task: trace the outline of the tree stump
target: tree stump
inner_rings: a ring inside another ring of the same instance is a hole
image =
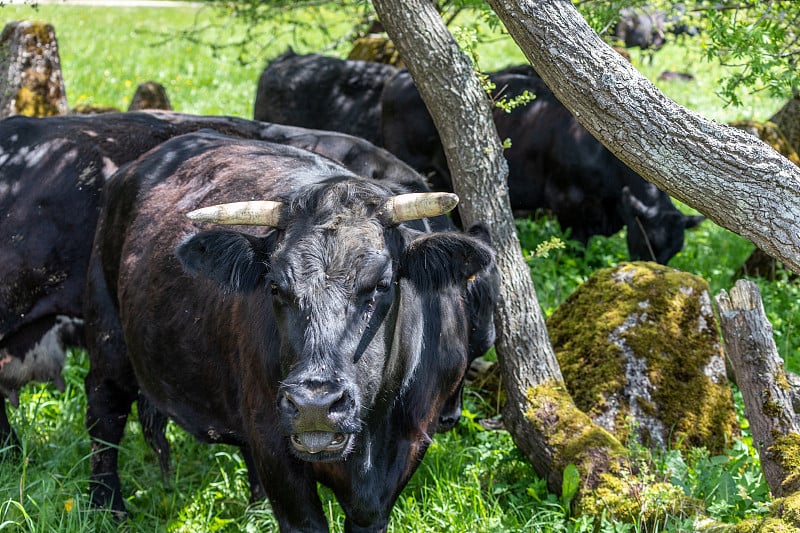
[[[167,95],[166,90],[163,85],[153,81],[148,81],[138,85],[132,100],[127,111],[132,111],[148,109],[173,110]]]
[[[795,478],[800,474],[790,463],[789,448],[795,448],[800,420],[792,405],[793,394],[773,338],[773,329],[765,314],[757,284],[746,280],[738,280],[728,295],[724,290],[717,295],[716,300],[720,313],[719,319],[725,346],[743,396],[746,416],[750,424],[754,445],[759,452],[764,475],[774,497],[786,496],[800,488]]]
[[[61,71],[58,47],[53,26],[42,22],[32,21],[15,21],[7,24],[0,36],[0,118],[18,114],[30,116],[42,117],[66,114],[69,110]]]

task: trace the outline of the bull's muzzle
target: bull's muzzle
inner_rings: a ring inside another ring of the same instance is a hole
[[[354,434],[360,426],[357,420],[357,404],[356,395],[346,387],[337,383],[309,381],[298,384],[284,384],[280,395],[279,406],[284,429],[288,434],[293,449],[304,459],[318,461],[339,459],[351,449]]]

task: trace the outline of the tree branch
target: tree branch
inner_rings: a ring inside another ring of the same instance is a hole
[[[699,211],[718,224],[746,238],[796,272],[800,272],[800,169],[763,142],[740,130],[716,123],[680,106],[668,98],[609,46],[590,28],[568,0],[489,0],[490,4],[532,64],[557,97],[593,135],[618,157],[645,178],[666,192]]]

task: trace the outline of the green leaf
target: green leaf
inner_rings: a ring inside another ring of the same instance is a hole
[[[562,476],[562,486],[561,503],[567,513],[571,502],[578,490],[580,481],[580,475],[578,469],[574,464],[569,464],[565,469]]]

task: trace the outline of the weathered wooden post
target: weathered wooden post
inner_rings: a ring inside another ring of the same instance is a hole
[[[800,490],[799,473],[793,463],[800,440],[800,420],[793,407],[793,392],[786,375],[773,338],[773,329],[765,313],[757,284],[739,279],[728,295],[724,290],[715,298],[720,312],[720,324],[728,356],[733,367],[737,383],[742,393],[745,406],[745,414],[750,424],[754,446],[758,449],[765,478],[774,497],[782,497]]]
[[[41,117],[65,114],[69,111],[61,69],[57,43],[53,26],[44,22],[32,21],[15,21],[7,24],[0,35],[0,118],[18,114]]]

